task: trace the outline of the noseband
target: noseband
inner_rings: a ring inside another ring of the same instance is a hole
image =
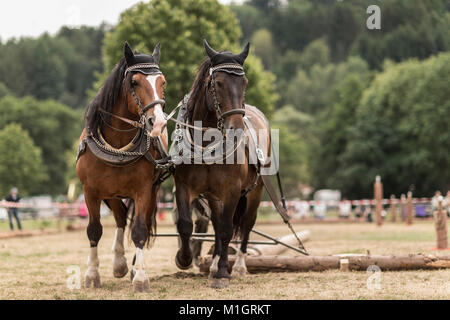
[[[218,120],[217,121],[217,129],[223,132],[224,127],[223,124],[225,118],[232,115],[237,114],[245,115],[245,109],[243,108],[238,109],[234,109],[224,112],[221,111],[220,103],[217,98],[214,82],[214,78],[213,75],[215,71],[220,71],[235,75],[242,76],[245,74],[242,66],[239,64],[224,63],[226,64],[220,64],[214,67],[210,68],[209,72],[210,76],[210,84],[212,91],[214,106],[217,116]]]

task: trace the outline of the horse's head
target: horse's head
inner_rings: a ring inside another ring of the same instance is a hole
[[[165,102],[164,100],[165,78],[158,66],[160,55],[160,44],[156,44],[152,55],[140,54],[134,54],[128,43],[125,43],[124,50],[124,54],[127,65],[125,81],[128,81],[127,85],[130,89],[127,97],[128,109],[131,113],[140,117],[152,137],[156,137],[160,135],[167,122],[164,116],[163,109]]]
[[[245,105],[244,101],[245,93],[245,89],[248,82],[243,69],[243,64],[249,53],[249,42],[240,54],[234,54],[230,52],[218,52],[211,48],[205,39],[204,44],[205,50],[211,62],[211,66],[209,71],[209,75],[207,79],[208,83],[207,87],[210,94],[207,95],[207,102],[217,114],[219,125],[222,121],[224,129],[244,129],[243,115],[245,115]]]

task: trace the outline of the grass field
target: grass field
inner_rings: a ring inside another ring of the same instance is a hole
[[[120,280],[112,276],[112,255],[111,248],[115,228],[105,226],[99,248],[100,270],[102,289],[79,289],[69,290],[66,285],[66,280],[70,275],[66,269],[71,266],[79,266],[81,273],[81,280],[86,269],[86,261],[89,251],[88,241],[84,230],[48,235],[0,240],[0,299],[450,299],[450,270],[394,272],[381,272],[380,290],[369,290],[366,284],[370,274],[363,272],[342,272],[338,271],[295,273],[268,273],[252,274],[243,279],[231,280],[229,288],[218,290],[209,288],[209,279],[195,268],[183,273],[175,267],[174,258],[177,248],[177,238],[157,238],[152,249],[146,250],[146,268],[150,281],[151,292],[135,294],[132,289],[128,275]],[[366,253],[368,249],[371,254],[439,253],[431,249],[435,247],[435,235],[433,221],[415,222],[411,227],[400,224],[386,224],[379,228],[372,224],[322,224],[294,225],[297,231],[307,229],[311,231],[311,239],[305,244],[311,255],[326,255],[344,253]],[[278,236],[289,233],[288,228],[281,223],[277,225],[260,224],[256,229]],[[131,242],[126,241],[126,255],[129,266],[134,252],[134,247]],[[158,232],[175,232],[174,226],[168,224],[159,226]],[[106,218],[103,224],[112,225],[112,218]],[[207,251],[209,244],[204,244],[203,252]],[[438,254],[449,254],[448,250]],[[296,254],[288,252],[284,254]]]

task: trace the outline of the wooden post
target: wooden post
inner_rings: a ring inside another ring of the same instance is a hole
[[[414,211],[412,199],[412,192],[410,191],[408,191],[407,196],[407,216],[406,223],[407,225],[411,225],[413,220],[413,211]]]
[[[391,195],[390,200],[390,206],[391,222],[396,222],[397,210],[395,203],[395,195]]]
[[[439,195],[438,202],[438,209],[436,213],[435,211],[435,223],[437,238],[437,249],[446,249],[448,248],[448,244],[447,221],[447,217],[446,210],[443,209],[443,197]]]
[[[406,221],[405,212],[406,197],[404,194],[401,194],[400,201],[400,217],[402,222]]]
[[[374,188],[375,202],[376,218],[376,222],[378,226],[381,226],[383,222],[382,219],[382,210],[383,208],[382,203],[382,199],[383,195],[381,179],[379,175],[377,175],[375,181]]]

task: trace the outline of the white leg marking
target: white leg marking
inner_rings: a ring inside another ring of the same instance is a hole
[[[92,286],[96,287],[100,287],[100,276],[98,271],[99,263],[97,247],[91,247],[90,250],[90,254],[87,261],[88,268],[85,274],[85,287],[88,288]]]
[[[239,250],[236,255],[236,259],[232,269],[232,277],[240,277],[244,276],[247,272],[246,263],[245,264],[246,255],[240,250]]]
[[[126,262],[124,246],[124,228],[117,228],[115,232],[115,236],[112,249],[114,253],[113,262],[113,273],[115,277],[121,277],[125,276],[128,271],[127,262]]]
[[[136,259],[134,268],[135,274],[132,283],[134,287],[135,291],[140,292],[146,291],[147,293],[149,290],[149,281],[146,274],[145,269],[145,262],[143,249],[137,248],[136,249]]]
[[[219,255],[215,255],[213,259],[209,269],[210,273],[209,272],[209,277],[213,277],[218,271],[218,269]]]

